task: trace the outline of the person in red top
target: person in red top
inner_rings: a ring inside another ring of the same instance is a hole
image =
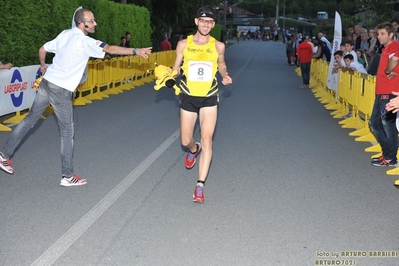
[[[161,51],[167,51],[172,49],[171,44],[166,36],[165,39],[160,43],[160,47]]]
[[[298,60],[300,64],[302,80],[303,80],[303,84],[300,88],[306,88],[309,86],[310,78],[310,68],[313,51],[313,47],[312,46],[307,40],[307,38],[304,38],[300,43],[297,48],[297,52]]]
[[[398,131],[396,127],[396,114],[391,111],[393,110],[387,110],[390,100],[396,96],[392,92],[399,92],[399,65],[399,42],[393,40],[394,34],[394,29],[391,23],[383,23],[378,25],[378,39],[381,45],[384,45],[381,55],[376,77],[376,95],[372,113],[370,120],[370,127],[382,149],[382,155],[378,158],[372,158],[372,164],[376,166],[396,166],[397,162],[398,140]]]

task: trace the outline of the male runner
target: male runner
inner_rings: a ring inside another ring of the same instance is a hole
[[[195,164],[197,157],[202,148],[202,155],[199,164],[199,174],[193,197],[194,202],[204,203],[204,195],[203,188],[208,174],[212,156],[212,139],[216,124],[217,116],[217,107],[219,99],[218,94],[218,82],[216,76],[217,70],[222,77],[222,83],[225,85],[231,84],[233,79],[228,75],[226,64],[224,58],[225,48],[225,44],[216,40],[210,36],[210,32],[215,25],[215,13],[212,7],[208,6],[203,6],[198,10],[194,21],[197,27],[197,32],[178,42],[176,49],[176,58],[175,63],[172,69],[180,73],[180,66],[182,71],[182,77],[179,86],[181,91],[179,104],[180,108],[181,143],[189,150],[185,160],[185,165],[187,169],[191,169]],[[195,142],[193,135],[198,116],[201,134],[201,142]]]

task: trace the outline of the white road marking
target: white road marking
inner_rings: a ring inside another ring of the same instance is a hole
[[[180,137],[180,129],[178,129],[153,152],[143,161],[97,204],[62,236],[38,258],[30,265],[35,266],[39,266],[52,265],[75,241],[79,239],[82,234],[114,203],[146,170],[152,163],[170,147],[174,141]]]

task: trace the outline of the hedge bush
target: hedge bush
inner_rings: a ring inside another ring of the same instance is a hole
[[[2,0],[1,7],[0,26],[0,60],[4,63],[10,62],[15,66],[22,66],[39,64],[38,50],[44,43],[55,38],[61,31],[71,28],[73,12],[80,6],[92,10],[98,24],[97,32],[89,36],[113,45],[119,45],[121,36],[127,31],[131,31],[131,45],[137,47],[144,47],[151,46],[151,38],[150,13],[146,8],[133,5],[124,5],[106,0],[37,0],[33,1],[21,0]],[[52,56],[48,56],[48,63],[50,63]]]

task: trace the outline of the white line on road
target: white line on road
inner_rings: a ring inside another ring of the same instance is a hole
[[[136,181],[157,158],[165,152],[180,135],[180,129],[178,129],[153,152],[130,173],[111,191],[82,218],[74,225],[49,248],[37,259],[33,262],[32,266],[40,266],[51,265],[75,242],[120,196]]]

